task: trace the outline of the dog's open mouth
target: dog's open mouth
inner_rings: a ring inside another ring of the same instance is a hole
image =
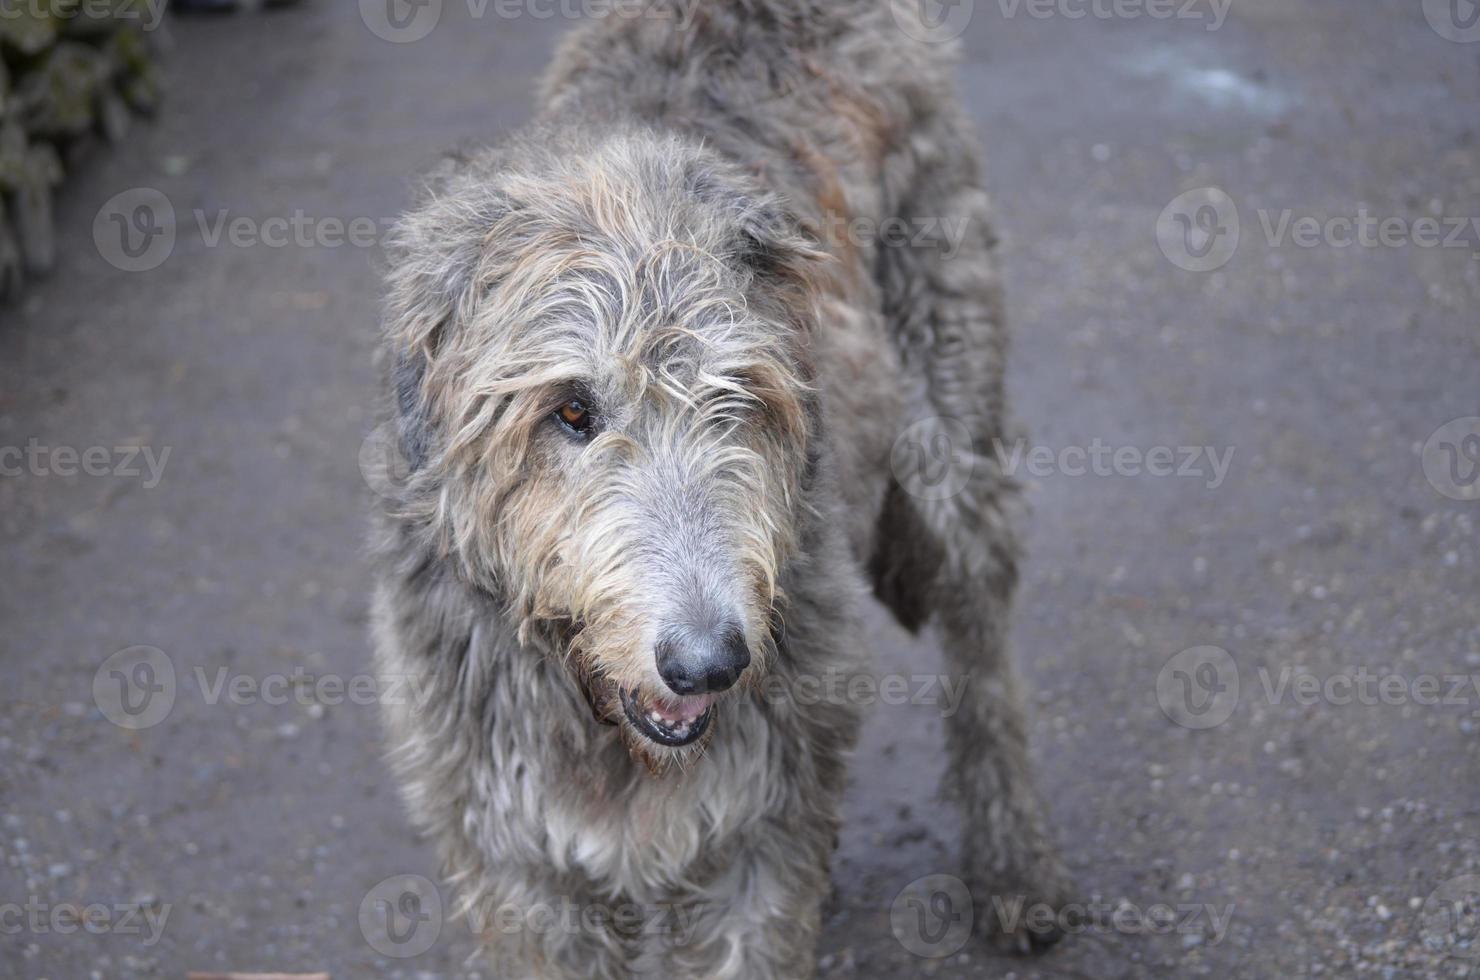
[[[669,747],[679,747],[691,744],[704,735],[712,719],[714,699],[710,696],[666,697],[633,692],[623,688],[620,693],[624,710],[628,720],[639,733],[657,744]]]

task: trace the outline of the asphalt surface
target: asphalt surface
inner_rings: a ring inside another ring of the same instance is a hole
[[[953,822],[936,801],[941,708],[927,703],[880,706],[856,762],[820,955],[824,977],[1480,977],[1480,48],[1447,5],[1409,0],[1239,0],[1174,6],[980,1],[965,28],[964,94],[979,124],[1004,238],[1014,344],[1010,388],[1032,440],[1017,458],[1032,506],[1015,653],[1032,688],[1036,768],[1091,923],[1046,955],[1030,960],[965,940],[962,923],[1009,912],[952,905]],[[171,103],[67,185],[59,203],[61,269],[0,318],[0,973],[10,978],[183,977],[189,971],[331,971],[334,977],[488,977],[459,921],[443,921],[426,952],[378,940],[376,883],[398,875],[437,877],[380,761],[376,708],[312,681],[368,675],[362,452],[374,422],[379,252],[368,241],[411,199],[412,177],[457,143],[485,141],[525,119],[562,17],[451,1],[425,38],[392,44],[372,32],[354,3],[317,2],[277,12],[176,22]],[[933,645],[908,641],[879,615],[879,671],[917,674],[940,669]],[[118,716],[117,684],[161,680],[164,652],[177,684],[163,718]]]

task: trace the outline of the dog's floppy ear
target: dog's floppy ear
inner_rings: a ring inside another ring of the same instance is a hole
[[[775,196],[767,195],[758,197],[743,196],[730,202],[736,213],[742,246],[741,257],[762,276],[803,276],[813,263],[824,257],[816,242],[805,234],[800,223]]]
[[[507,199],[487,175],[497,163],[491,157],[474,160],[462,155],[449,155],[428,175],[421,205],[404,215],[396,224],[386,242],[388,288],[385,309],[385,343],[392,358],[391,373],[402,451],[413,472],[422,467],[436,447],[426,386],[430,363],[459,318],[467,315],[476,301],[488,230],[511,209]]]
[[[804,280],[815,262],[825,257],[817,242],[806,234],[801,223],[778,196],[756,186],[748,179],[732,173],[722,173],[707,167],[696,167],[687,174],[690,189],[699,199],[721,208],[731,219],[735,230],[734,256],[761,277]]]
[[[411,472],[416,472],[424,466],[430,451],[431,429],[423,394],[423,384],[426,362],[423,355],[400,351],[396,355],[391,375],[401,450]]]

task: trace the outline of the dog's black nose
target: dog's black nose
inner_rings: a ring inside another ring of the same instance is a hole
[[[670,689],[678,695],[698,695],[719,693],[733,686],[750,663],[750,656],[742,628],[732,623],[726,623],[712,629],[680,628],[665,633],[656,644],[656,661],[658,672]]]

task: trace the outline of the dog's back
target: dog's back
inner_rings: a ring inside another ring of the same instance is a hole
[[[970,140],[954,104],[955,45],[928,44],[901,27],[919,15],[915,4],[885,0],[658,0],[630,16],[614,14],[584,24],[566,36],[540,90],[544,118],[604,123],[625,120],[695,137],[728,158],[755,169],[770,186],[786,194],[805,219],[840,231],[842,219],[879,222],[897,208],[913,172],[942,148],[913,144],[912,138],[944,120],[957,134],[955,140]]]

